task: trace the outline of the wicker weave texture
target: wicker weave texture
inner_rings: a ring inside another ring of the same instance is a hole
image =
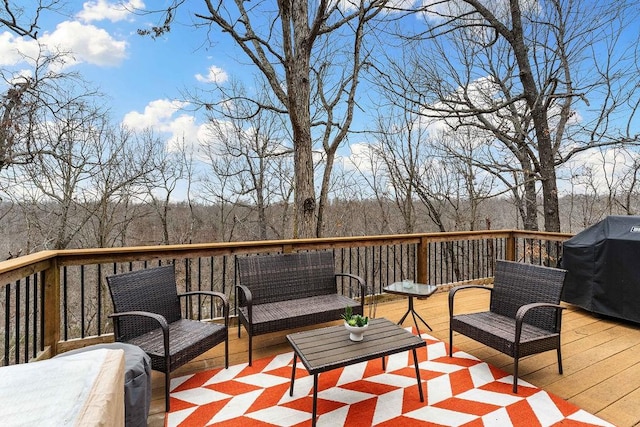
[[[495,278],[490,306],[490,311],[497,314],[515,319],[517,310],[525,304],[540,302],[559,305],[566,271],[554,268],[513,262],[499,261],[496,266]],[[556,331],[556,323],[555,316],[556,310],[551,308],[536,310],[527,316],[526,323],[551,331]]]
[[[451,321],[451,329],[513,357],[517,356],[515,344],[515,319],[487,312],[454,316]],[[560,338],[560,333],[551,333],[543,329],[524,323],[522,329],[519,350],[519,356],[524,356],[554,349],[558,347]]]
[[[168,265],[151,269],[128,272],[107,277],[115,312],[141,311],[159,314],[164,317],[169,324],[181,319],[181,309],[176,286],[175,274],[173,265]],[[121,340],[126,341],[149,332],[158,328],[158,324],[156,320],[138,316],[128,316],[116,320],[118,323],[118,327]]]
[[[173,370],[187,363],[196,357],[212,348],[219,343],[224,342],[227,332],[223,325],[181,319],[169,325],[170,366]],[[164,346],[162,330],[156,329],[143,335],[131,339],[128,343],[136,345],[143,349],[150,356],[152,363],[152,369],[165,372]]]
[[[254,304],[261,304],[337,293],[333,253],[326,251],[241,257],[237,258],[239,283],[251,289]]]
[[[357,281],[358,289],[349,293],[360,297],[360,302],[338,293],[337,276],[343,274],[336,274],[333,253],[329,251],[318,251],[287,254],[249,256],[237,258],[238,287],[237,285],[239,327],[238,332],[240,337],[240,323],[244,326],[249,336],[249,364],[252,360],[252,336],[318,324],[339,319],[346,306],[351,306],[354,313],[363,314],[366,285],[362,278],[348,275],[349,283]]]
[[[310,297],[287,301],[282,301],[257,305],[253,305],[253,325],[248,325],[248,307],[240,307],[241,318],[247,329],[251,328],[254,335],[296,328],[302,326],[317,324],[332,321],[339,319],[347,306],[351,306],[354,313],[362,314],[362,309],[360,303],[341,295],[334,294]]]
[[[561,347],[561,318],[562,308],[560,301],[566,270],[506,261],[497,261],[493,288],[485,288],[473,285],[461,286],[450,290],[449,297],[450,325],[450,356],[453,343],[453,331],[458,332],[514,358],[514,374],[513,391],[517,392],[518,361],[520,357],[556,349],[558,358],[559,372],[562,373]],[[466,288],[483,288],[491,292],[489,311],[467,314],[454,314],[454,300],[456,293]]]
[[[187,294],[198,294],[216,298],[223,304],[224,324],[203,322],[182,318],[180,298],[187,295],[177,293],[174,265],[159,267],[124,273],[107,277],[107,281],[114,306],[114,333],[116,341],[129,343],[138,346],[150,356],[152,369],[165,373],[165,388],[166,410],[169,411],[169,373],[224,341],[225,367],[228,367],[228,344],[229,304],[226,296],[217,292],[201,291],[191,292]]]

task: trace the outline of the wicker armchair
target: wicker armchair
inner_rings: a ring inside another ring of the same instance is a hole
[[[449,356],[452,356],[453,331],[458,332],[514,358],[513,392],[517,394],[518,364],[520,357],[556,349],[560,374],[562,374],[561,344],[560,340],[562,305],[559,306],[566,270],[505,261],[497,261],[493,288],[476,285],[459,286],[450,290],[449,297],[450,328],[449,341]],[[477,313],[454,315],[454,297],[459,290],[469,288],[482,288],[491,292],[489,311]]]
[[[225,342],[225,368],[228,367],[228,340],[229,304],[225,295],[217,292],[199,291],[177,294],[174,265],[129,272],[106,277],[114,306],[114,312],[111,316],[114,320],[114,334],[116,341],[129,343],[138,346],[150,356],[152,369],[165,373],[165,388],[166,412],[170,410],[170,373],[181,366],[220,343]],[[223,306],[224,324],[198,321],[182,318],[180,298],[191,295],[205,295],[218,299]]]

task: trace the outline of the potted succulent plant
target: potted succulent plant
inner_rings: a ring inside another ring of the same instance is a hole
[[[353,314],[353,310],[351,306],[347,306],[344,313],[342,315],[344,322],[345,327],[350,334],[350,340],[355,341],[362,341],[364,336],[364,332],[368,325],[368,317],[357,314]]]

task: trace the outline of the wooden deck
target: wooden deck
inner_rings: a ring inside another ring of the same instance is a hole
[[[545,390],[561,397],[617,426],[634,426],[640,424],[640,331],[640,325],[601,318],[569,305],[563,316],[562,348],[564,375],[558,374],[555,350],[521,359],[520,366],[521,378]],[[415,308],[433,328],[432,335],[444,341],[448,341],[448,305],[446,292],[439,292],[425,300],[415,300]],[[510,358],[463,336],[454,335],[454,346],[508,372],[512,372],[513,364]],[[254,360],[291,350],[285,338],[286,332],[254,337]],[[153,394],[149,426],[164,426],[164,406],[163,375],[153,371]],[[223,366],[222,347],[218,347],[175,372],[174,377],[211,368]],[[457,296],[456,312],[465,312],[485,309],[488,301],[488,292],[471,290]],[[230,365],[247,362],[248,339],[244,330],[241,338],[237,339],[237,328],[233,327],[230,333]],[[398,298],[378,303],[376,317],[384,317],[397,322],[407,309],[407,299]],[[409,316],[404,323],[407,327],[413,321]],[[422,324],[421,332],[429,332]]]

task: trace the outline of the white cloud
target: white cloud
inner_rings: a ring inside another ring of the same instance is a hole
[[[164,99],[160,99],[149,102],[142,113],[135,111],[126,114],[123,120],[123,124],[129,128],[135,130],[151,129],[156,132],[166,135],[167,147],[168,151],[174,151],[179,147],[197,147],[200,141],[206,139],[209,132],[206,124],[197,124],[194,116],[184,113],[180,113],[181,109],[189,105],[187,102]]]
[[[95,1],[88,1],[83,4],[83,10],[76,15],[77,18],[84,22],[91,22],[105,20],[113,22],[130,19],[133,10],[137,9],[139,10],[145,7],[143,0],[131,0],[125,3],[123,2],[117,2],[113,3],[106,0],[97,0]]]
[[[135,130],[142,130],[148,128],[153,128],[163,132],[168,132],[171,130],[170,125],[174,115],[181,109],[188,105],[188,103],[180,101],[164,99],[160,99],[149,102],[142,113],[135,111],[128,113],[123,120],[123,124],[128,127]]]
[[[21,63],[26,62],[33,63],[33,59],[37,58],[39,54],[40,48],[37,41],[15,36],[6,31],[0,34],[0,66],[15,66]]]
[[[209,67],[208,74],[205,76],[199,73],[194,76],[199,81],[205,83],[225,83],[228,79],[228,73],[218,66],[213,65]]]
[[[350,153],[348,156],[343,158],[343,167],[347,170],[357,170],[363,173],[373,173],[379,166],[380,159],[378,159],[371,144],[364,142],[351,144],[349,145]]]
[[[625,183],[625,176],[630,172],[632,167],[639,157],[637,153],[615,147],[581,151],[557,172],[559,176],[565,176],[566,180],[559,184],[561,190],[567,193],[572,190],[578,193],[589,193],[595,190],[601,194],[607,194],[611,184],[619,185]],[[567,187],[570,178],[573,188]]]
[[[127,42],[115,39],[106,31],[91,25],[86,25],[76,21],[66,21],[59,24],[54,32],[44,35],[41,39],[42,43],[48,46],[51,51],[55,50],[63,52],[70,52],[70,57],[66,65],[84,62],[101,66],[114,66],[119,64],[127,57]]]

